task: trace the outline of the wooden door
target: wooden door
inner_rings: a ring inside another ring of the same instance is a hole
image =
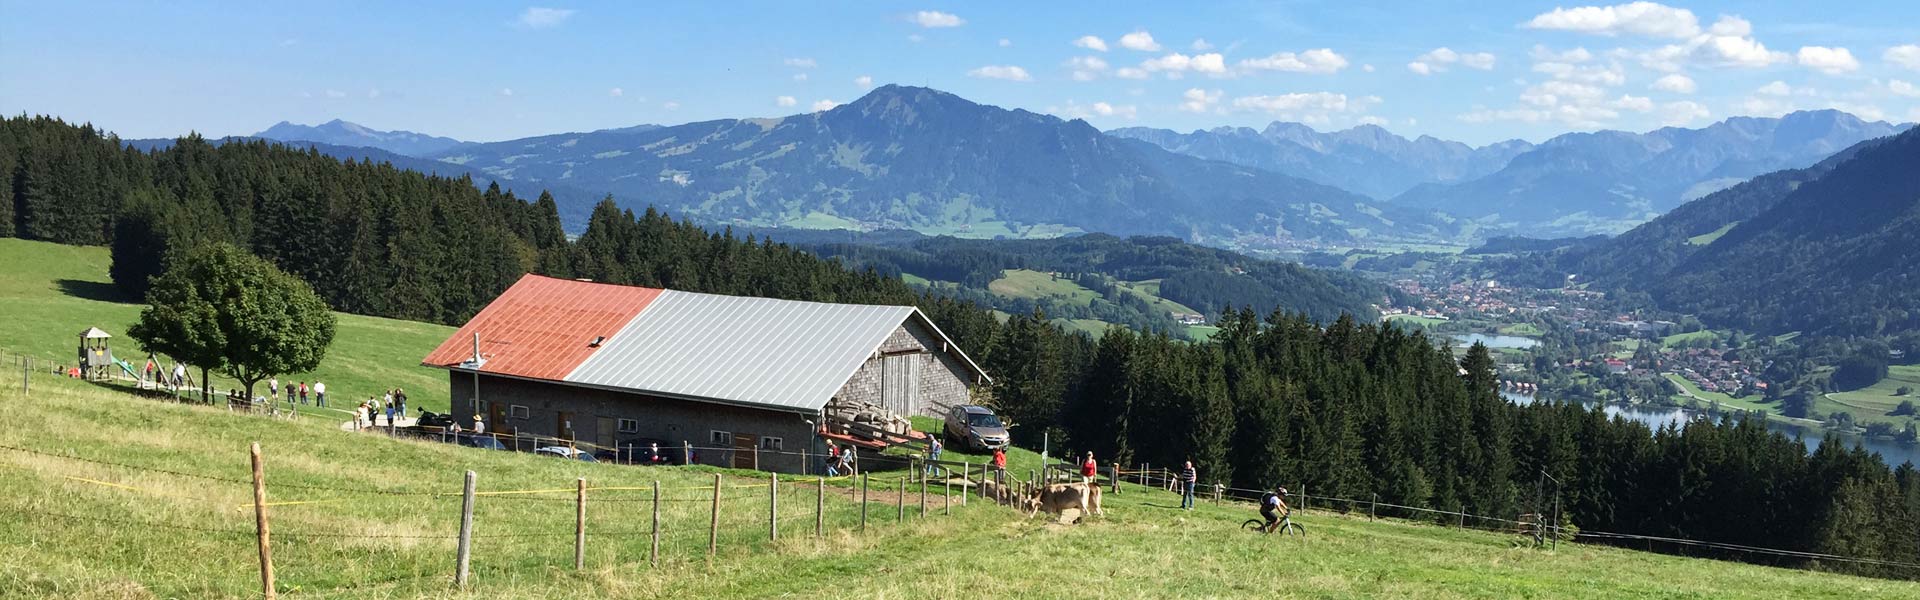
[[[733,433],[733,448],[731,465],[733,468],[748,469],[755,468],[754,462],[758,444],[758,436],[753,434]]]
[[[597,417],[596,421],[595,436],[595,444],[603,448],[613,448],[615,443],[616,422],[614,418],[608,417]]]
[[[901,417],[914,415],[917,408],[917,398],[920,358],[917,354],[888,355],[882,359],[882,405],[889,411]]]
[[[572,422],[574,417],[573,412],[559,411],[556,415],[556,437],[566,440],[575,440]]]
[[[499,433],[505,429],[506,405],[497,401],[489,402],[488,415],[486,422],[486,431],[490,433]],[[471,424],[459,424],[464,428],[471,429]]]

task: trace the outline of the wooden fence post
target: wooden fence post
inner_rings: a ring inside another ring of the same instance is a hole
[[[920,517],[924,518],[927,514],[928,510],[927,480],[924,475],[920,479]]]
[[[585,543],[586,495],[586,482],[584,478],[577,478],[575,547],[575,567],[576,571],[584,569],[585,553],[584,547]]]
[[[715,474],[714,479],[713,495],[711,505],[710,531],[709,542],[709,551],[708,555],[710,560],[717,552],[718,526],[720,500],[722,492],[722,478],[721,474]]]
[[[649,559],[650,565],[657,568],[660,542],[660,489],[659,480],[654,480],[653,486],[651,545]]]
[[[824,533],[824,506],[825,484],[825,477],[818,478],[818,490],[816,504],[816,528],[815,533],[816,537],[822,537]]]
[[[944,501],[943,508],[943,515],[950,515],[952,503],[951,488],[951,478],[943,480],[943,497]]]
[[[778,477],[777,473],[770,473],[769,516],[769,536],[770,541],[777,541],[778,537],[777,532],[777,507]]]
[[[1376,513],[1378,502],[1378,496],[1376,492],[1371,495],[1371,500],[1369,508],[1369,520],[1371,521],[1376,519]]]
[[[1305,510],[1310,509],[1311,498],[1308,492],[1308,488],[1306,484],[1302,483],[1301,486],[1301,493],[1302,509]]]
[[[971,464],[967,461],[963,461],[963,482],[962,494],[960,497],[960,503],[963,507],[967,505],[968,501],[968,487],[972,485],[971,474]]]
[[[683,454],[682,456],[684,465],[693,465],[695,463],[691,449],[690,441],[686,440],[683,440]]]
[[[867,528],[868,515],[868,474],[863,471],[860,475],[860,529],[863,533]]]
[[[897,517],[896,522],[903,522],[905,514],[904,501],[906,491],[907,477],[903,476],[900,481],[896,496],[897,500]]]
[[[464,481],[461,520],[457,549],[456,586],[463,589],[467,586],[469,575],[474,501],[477,475],[472,471],[466,471]]]
[[[276,594],[270,546],[269,523],[266,508],[266,495],[264,472],[259,442],[253,442],[250,447],[258,551],[263,595],[269,600],[276,598]]]
[[[759,470],[760,464],[760,453],[758,445],[752,447],[751,460],[752,470]]]

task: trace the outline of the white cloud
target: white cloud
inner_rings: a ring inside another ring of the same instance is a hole
[[[856,86],[863,89],[870,88],[873,86],[873,78],[868,75],[863,75],[855,78],[853,81]]]
[[[1107,52],[1109,48],[1105,41],[1098,37],[1090,35],[1086,35],[1074,40],[1072,44],[1078,47],[1089,49],[1101,52]]]
[[[618,87],[614,87],[609,90],[608,95],[611,97],[622,97],[624,94],[624,90]]]
[[[664,110],[673,111],[678,109],[681,105],[676,101],[666,101],[661,104],[661,106]]]
[[[776,105],[780,107],[791,107],[797,105],[797,99],[792,96],[777,96],[775,100]]]
[[[1911,83],[1903,80],[1891,80],[1886,84],[1889,91],[1895,95],[1909,97],[1920,97],[1920,89]]]
[[[1889,48],[1882,54],[1882,59],[1887,62],[1911,70],[1920,71],[1920,45],[1909,44]]]
[[[1132,67],[1123,67],[1115,71],[1115,76],[1124,79],[1135,79],[1133,80],[1147,79],[1149,76],[1148,72],[1143,69]]]
[[[1690,101],[1677,101],[1661,105],[1658,112],[1663,124],[1667,126],[1685,126],[1698,120],[1711,118],[1711,112],[1703,105]]]
[[[998,40],[997,45],[1000,47],[1011,47],[1013,44],[1011,40],[1006,38],[1002,38]]]
[[[1220,90],[1205,90],[1198,88],[1192,88],[1183,93],[1183,100],[1180,106],[1181,111],[1196,113],[1205,113],[1213,109],[1219,103],[1224,93]]]
[[[1071,75],[1075,81],[1090,81],[1097,78],[1109,69],[1109,64],[1101,58],[1094,56],[1073,57],[1064,64],[1072,70]]]
[[[1446,47],[1440,47],[1419,56],[1408,64],[1408,69],[1416,74],[1425,75],[1447,71],[1450,66],[1456,64],[1480,70],[1491,70],[1497,62],[1497,57],[1490,53],[1460,53]]]
[[[509,96],[509,97],[514,95],[514,90],[511,88],[503,88],[498,92],[502,96]]]
[[[793,80],[797,82],[804,82],[809,79],[809,75],[805,73],[797,73],[792,76]]]
[[[1150,33],[1145,30],[1138,30],[1122,36],[1119,41],[1120,46],[1137,51],[1150,52],[1160,51],[1162,47],[1155,41]]]
[[[1859,62],[1846,47],[1836,47],[1807,46],[1799,49],[1797,56],[1797,62],[1801,65],[1817,70],[1830,75],[1838,75],[1858,70],[1860,66]]]
[[[1676,73],[1663,76],[1650,85],[1650,89],[1680,94],[1693,94],[1697,89],[1696,81],[1685,75]]]
[[[915,33],[913,34],[909,34],[906,38],[909,42],[914,43],[919,43],[925,40],[921,34]]]
[[[1371,73],[1375,71],[1375,67],[1371,64],[1363,64],[1361,68],[1365,72]]]
[[[1794,94],[1794,89],[1788,84],[1783,81],[1776,80],[1757,89],[1756,92],[1763,95],[1774,96],[1788,96]]]
[[[1241,60],[1237,66],[1243,71],[1273,71],[1326,74],[1338,72],[1350,64],[1346,58],[1328,48],[1305,50],[1298,54],[1291,52],[1279,52],[1263,58],[1247,59]]]
[[[1700,33],[1698,18],[1690,11],[1651,2],[1641,1],[1611,6],[1585,6],[1570,8],[1557,8],[1550,12],[1535,16],[1524,27],[1535,29],[1571,31],[1605,36],[1632,35],[1648,37],[1681,39],[1690,38]]]
[[[1650,112],[1654,107],[1653,103],[1650,98],[1627,95],[1623,95],[1610,103],[1609,106],[1623,110],[1628,110],[1636,112]]]
[[[283,39],[279,44],[280,47],[290,47],[294,46],[298,44],[298,40],[293,38],[289,38],[287,39]]]
[[[1149,72],[1166,72],[1169,78],[1178,78],[1180,74],[1189,71],[1218,76],[1227,74],[1227,70],[1223,55],[1219,53],[1209,53],[1192,56],[1179,53],[1173,53],[1154,59],[1150,59],[1141,63],[1140,68]]]
[[[1381,102],[1378,96],[1350,97],[1344,94],[1327,92],[1307,92],[1275,95],[1243,96],[1232,100],[1231,105],[1235,111],[1264,113],[1279,118],[1310,123],[1327,123],[1332,115],[1343,113],[1362,113]]]
[[[1541,62],[1534,65],[1533,71],[1549,75],[1557,80],[1612,86],[1624,85],[1626,79],[1624,71],[1619,64],[1585,66],[1554,62]]]
[[[828,99],[822,99],[812,103],[812,110],[815,112],[827,111],[839,106],[839,103]]]
[[[1564,51],[1555,51],[1543,45],[1534,45],[1530,52],[1530,56],[1533,60],[1541,62],[1582,63],[1593,59],[1593,54],[1583,47],[1578,47]]]
[[[1031,81],[1031,75],[1023,68],[1018,66],[1004,65],[989,65],[970,70],[967,74],[973,78],[998,79],[1013,81]]]
[[[818,66],[816,61],[812,58],[803,57],[801,58],[788,58],[783,61],[784,66],[799,68],[808,69],[816,68]]]
[[[913,15],[911,20],[922,27],[927,28],[944,28],[957,27],[964,24],[965,20],[954,14],[937,11],[919,11]]]
[[[1190,45],[1190,49],[1191,49],[1197,52],[1202,52],[1214,49],[1215,46],[1203,38],[1196,38]]]
[[[1106,102],[1095,102],[1090,105],[1081,105],[1071,101],[1064,107],[1049,107],[1048,112],[1070,118],[1083,119],[1098,117],[1131,120],[1137,118],[1138,110],[1135,105],[1116,105]]]
[[[1377,116],[1367,115],[1356,119],[1357,123],[1379,126],[1383,127],[1389,124],[1388,120]]]
[[[382,93],[379,89],[370,89],[367,94],[367,97],[371,99],[376,99],[380,97]]]
[[[1706,32],[1692,37],[1680,44],[1672,44],[1642,52],[1620,49],[1613,52],[1614,57],[1637,60],[1644,67],[1665,72],[1678,72],[1690,64],[1711,67],[1738,67],[1755,68],[1790,61],[1794,58],[1784,52],[1770,50],[1763,44],[1751,36],[1752,24],[1739,16],[1723,16]]]
[[[339,90],[329,89],[324,91],[324,95],[330,98],[343,98],[348,95],[344,92]]]
[[[520,14],[516,21],[519,26],[530,28],[546,28],[558,26],[570,18],[576,11],[572,9],[560,9],[540,7],[529,7]]]

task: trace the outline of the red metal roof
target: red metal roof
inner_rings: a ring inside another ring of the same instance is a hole
[[[597,350],[589,345],[596,337],[612,338],[662,292],[658,289],[578,281],[526,274],[425,358],[423,364],[442,367],[455,366],[471,359],[473,334],[479,333],[481,354],[485,362],[481,372],[560,381]]]

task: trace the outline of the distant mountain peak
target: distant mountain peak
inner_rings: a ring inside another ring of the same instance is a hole
[[[376,148],[408,156],[425,156],[467,143],[451,138],[434,136],[403,130],[381,131],[335,117],[314,127],[298,124],[283,120],[253,136],[287,142],[316,142],[340,146]]]

